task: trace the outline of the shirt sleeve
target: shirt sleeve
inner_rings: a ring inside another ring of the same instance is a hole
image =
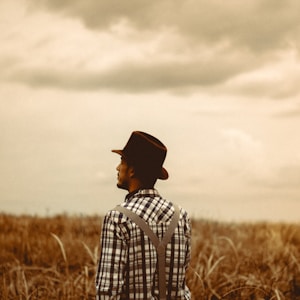
[[[190,263],[191,257],[191,233],[192,229],[191,226],[191,222],[188,216],[186,214],[185,230],[186,242],[185,247],[186,251],[185,260],[185,270],[186,272],[188,268]],[[185,287],[185,299],[187,300],[191,300],[191,294],[189,289],[186,284]]]
[[[186,251],[185,264],[185,268],[187,269],[189,265],[191,258],[191,221],[187,215],[186,213],[185,231],[186,241]]]
[[[111,214],[106,215],[103,222],[100,240],[100,258],[96,278],[96,288],[97,300],[119,300],[122,292],[122,287],[124,283],[124,274],[127,252],[127,244],[120,228],[120,224],[117,222],[118,218],[112,216],[112,212]]]

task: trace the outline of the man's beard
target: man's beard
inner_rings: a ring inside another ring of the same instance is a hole
[[[121,189],[128,190],[128,186],[127,182],[121,182],[123,183],[118,182],[117,185],[118,188]]]

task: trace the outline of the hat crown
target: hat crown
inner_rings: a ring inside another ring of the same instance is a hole
[[[141,163],[143,160],[145,164],[147,162],[158,163],[161,167],[166,157],[167,148],[156,138],[144,132],[136,131],[132,133],[132,134],[123,150],[125,156],[132,159],[133,161],[137,160]]]
[[[114,150],[112,151],[120,154],[131,163],[135,166],[147,170],[157,173],[157,177],[161,179],[167,179],[168,175],[167,171],[162,167],[164,161],[167,153],[167,149],[165,145],[159,140],[155,137],[147,133],[140,131],[133,131],[128,141],[123,150]]]

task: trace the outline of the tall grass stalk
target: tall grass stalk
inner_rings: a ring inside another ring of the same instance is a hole
[[[91,250],[83,241],[81,242],[85,249],[92,261],[94,265],[96,265],[98,257],[98,247],[95,247],[95,249],[94,254]]]
[[[51,232],[52,237],[56,240],[60,248],[65,264],[65,269],[67,277],[69,276],[69,267],[67,257],[64,246],[62,242],[58,236],[56,234],[52,233]]]

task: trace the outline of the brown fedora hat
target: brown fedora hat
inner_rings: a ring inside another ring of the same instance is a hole
[[[112,152],[116,153],[122,156],[127,159],[135,166],[141,167],[147,170],[155,170],[158,179],[166,180],[169,176],[167,170],[162,166],[165,159],[167,153],[167,149],[165,145],[159,140],[153,136],[147,133],[140,131],[133,131],[125,147],[121,150],[112,150]]]

